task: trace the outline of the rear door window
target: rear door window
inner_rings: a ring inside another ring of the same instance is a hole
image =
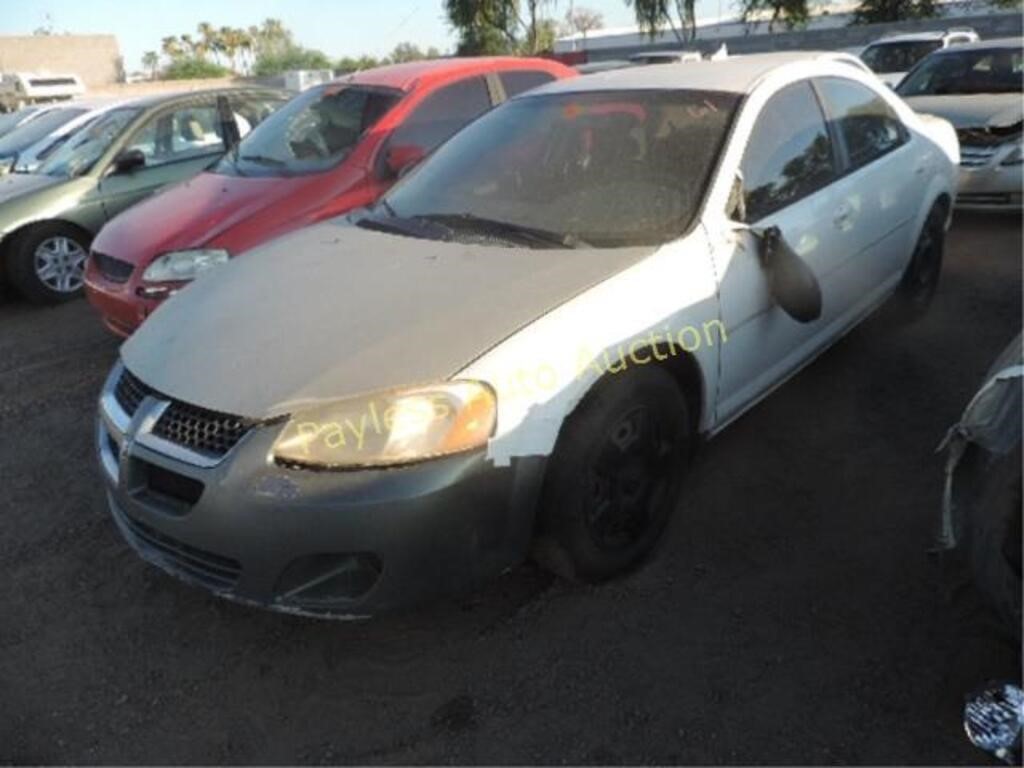
[[[427,97],[394,132],[390,141],[391,146],[414,145],[429,153],[463,127],[491,108],[491,99],[484,77],[472,77],[441,88]]]
[[[809,82],[804,81],[787,86],[771,97],[757,117],[741,165],[744,181],[746,215],[747,221],[756,221],[813,193],[830,183],[837,175],[833,147],[822,111]]]
[[[852,170],[862,167],[897,148],[909,139],[909,134],[891,106],[881,97],[870,89],[858,83],[840,78],[824,78],[816,81],[828,114],[845,146],[848,168]]]

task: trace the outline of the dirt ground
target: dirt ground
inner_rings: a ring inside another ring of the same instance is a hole
[[[964,693],[991,678],[1020,677],[1019,655],[966,585],[957,586],[928,554],[941,494],[941,460],[933,451],[994,357],[1021,327],[1021,220],[963,215],[953,228],[940,292],[928,318],[911,329],[896,330],[874,317],[705,448],[691,472],[683,504],[658,556],[630,578],[597,588],[566,586],[525,565],[473,597],[365,623],[320,622],[238,607],[179,583],[141,561],[123,544],[105,508],[91,444],[95,396],[118,348],[81,300],[52,310],[0,299],[0,728],[0,763],[780,763],[961,764],[986,762],[964,739],[960,718]]]

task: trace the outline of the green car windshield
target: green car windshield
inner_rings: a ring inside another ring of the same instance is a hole
[[[141,110],[137,108],[120,108],[113,110],[83,128],[47,159],[39,168],[37,173],[47,175],[73,178],[87,173],[139,114]]]

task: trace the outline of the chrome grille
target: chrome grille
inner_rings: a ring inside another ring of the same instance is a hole
[[[961,146],[960,151],[961,158],[960,165],[967,167],[980,167],[986,165],[997,151],[997,146]]]
[[[152,432],[155,436],[205,455],[213,457],[223,456],[235,446],[253,427],[254,422],[240,417],[213,411],[177,401],[172,401],[154,426]]]
[[[114,396],[118,403],[129,417],[133,416],[143,399],[148,395],[153,394],[153,390],[143,383],[129,371],[125,368],[115,387]]]

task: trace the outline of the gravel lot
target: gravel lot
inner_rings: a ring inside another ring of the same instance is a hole
[[[951,236],[942,286],[929,317],[913,328],[896,330],[873,318],[704,449],[691,474],[684,502],[657,558],[631,578],[598,588],[566,586],[525,565],[476,596],[366,623],[320,622],[241,608],[182,585],[139,560],[121,540],[105,508],[91,444],[95,395],[118,350],[84,301],[44,310],[0,298],[0,583],[0,763],[323,763],[327,762],[618,763],[984,763],[961,733],[963,693],[993,677],[1020,676],[1019,655],[980,606],[977,596],[927,555],[941,495],[941,462],[933,450],[997,353],[1021,327],[1021,220],[961,215]]]

